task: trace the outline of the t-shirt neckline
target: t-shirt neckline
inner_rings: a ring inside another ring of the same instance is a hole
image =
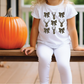
[[[57,7],[62,5],[64,2],[64,0],[62,0],[62,2],[58,5],[54,5],[56,6],[49,5],[46,3],[45,3],[47,7],[52,8],[57,8]]]

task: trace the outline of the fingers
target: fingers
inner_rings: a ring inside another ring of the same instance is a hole
[[[83,48],[80,50],[84,51],[84,48]]]
[[[22,48],[21,51],[22,52],[24,52],[26,48]]]
[[[76,51],[84,51],[84,48],[79,46],[74,49]]]
[[[84,51],[84,48],[83,47],[79,47],[79,51]]]
[[[25,52],[26,55],[28,55],[28,50],[30,50],[26,48],[22,48],[21,51],[21,52]]]
[[[27,53],[29,54],[33,52],[35,50],[31,50]]]
[[[25,51],[26,56],[27,55],[29,54],[27,53],[31,50],[27,49]]]
[[[30,49],[26,49],[25,52],[26,56],[27,55],[33,52],[35,50],[28,48]]]
[[[26,47],[28,48],[23,48],[22,47],[21,52],[25,52],[26,56],[27,55],[33,52],[34,50],[34,48],[32,47]]]

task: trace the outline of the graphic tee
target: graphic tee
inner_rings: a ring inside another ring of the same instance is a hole
[[[69,19],[75,16],[76,14],[77,16],[77,12],[73,6],[74,5],[69,4],[69,3],[65,5],[63,4],[64,2],[64,0],[58,5],[54,6],[49,5],[46,3],[40,4],[42,5],[37,4],[34,8],[34,9],[31,15],[35,18],[40,19],[39,26],[39,34],[37,39],[37,43],[42,43],[46,45],[47,45],[52,48],[56,48],[63,44],[70,43],[71,43],[71,41],[68,30],[67,29],[67,19]]]

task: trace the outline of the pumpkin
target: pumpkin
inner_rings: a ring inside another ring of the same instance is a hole
[[[7,13],[4,17],[0,17],[0,49],[15,49],[23,47],[25,45],[27,37],[27,27],[24,21],[19,17],[12,17],[10,10],[11,12],[11,8],[10,8]]]

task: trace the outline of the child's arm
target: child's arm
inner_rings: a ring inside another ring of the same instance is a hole
[[[38,35],[38,28],[40,19],[38,19],[34,18],[31,30],[30,39],[30,47],[25,48],[21,49],[21,51],[22,53],[25,49],[25,54],[27,55],[34,51],[35,49],[35,47]],[[28,51],[29,51],[29,52],[28,53]]]
[[[32,27],[30,37],[30,46],[35,48],[36,43],[38,35],[38,28],[40,19],[35,19],[35,17],[32,25]]]
[[[73,49],[74,50],[84,50],[84,48],[78,46],[78,37],[76,28],[75,23],[75,17],[72,18],[67,20],[68,30],[71,38]]]

